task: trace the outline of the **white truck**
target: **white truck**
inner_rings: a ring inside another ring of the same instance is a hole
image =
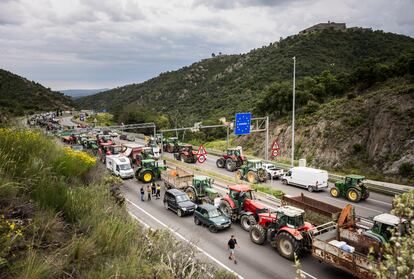
[[[284,174],[284,170],[281,168],[277,167],[273,164],[269,163],[263,163],[262,165],[265,170],[266,170],[268,178],[268,180],[279,178]]]
[[[281,177],[282,183],[289,185],[299,186],[305,188],[310,192],[322,190],[328,188],[328,172],[324,170],[317,169],[306,167],[293,167],[286,173]]]
[[[116,176],[123,178],[121,179],[133,178],[134,176],[134,171],[132,167],[130,161],[128,157],[120,155],[110,155],[106,156],[106,167],[110,172]]]

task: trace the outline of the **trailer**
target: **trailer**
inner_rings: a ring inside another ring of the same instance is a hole
[[[374,270],[379,270],[380,261],[379,253],[374,252],[374,256],[371,260],[368,255],[371,246],[378,252],[380,248],[380,244],[376,241],[364,235],[360,230],[356,230],[352,228],[341,228],[336,224],[333,223],[334,228],[313,237],[312,243],[311,254],[319,261],[335,267],[362,279],[371,279],[376,278]]]
[[[320,225],[332,221],[336,222],[341,214],[342,208],[337,207],[311,198],[306,196],[303,193],[299,196],[294,196],[284,195],[281,200],[282,206],[288,205],[305,210],[305,219],[315,225]]]
[[[213,204],[215,199],[219,197],[218,192],[212,187],[214,180],[206,176],[196,176],[178,167],[176,169],[172,169],[161,173],[161,178],[164,183],[164,187],[167,189],[175,188],[183,191],[187,194],[191,201],[198,203],[204,203],[204,202]]]

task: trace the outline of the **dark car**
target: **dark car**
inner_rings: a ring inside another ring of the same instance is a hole
[[[191,201],[187,195],[187,194],[177,189],[170,189],[165,192],[164,199],[164,205],[166,209],[170,209],[175,212],[176,212],[179,217],[181,217],[184,215],[189,214],[193,214],[194,211],[196,207],[196,204],[192,202]]]
[[[195,210],[194,217],[194,221],[196,225],[203,225],[208,226],[209,231],[214,233],[218,231],[218,230],[222,230],[231,227],[231,220],[217,208],[210,204],[203,204],[198,206]]]

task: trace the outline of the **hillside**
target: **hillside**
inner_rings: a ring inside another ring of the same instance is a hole
[[[376,84],[357,94],[350,92],[344,97],[335,99],[320,106],[315,112],[298,114],[295,132],[295,159],[306,158],[308,164],[344,173],[362,173],[372,178],[390,180],[390,175],[396,178],[402,178],[401,182],[414,182],[414,151],[413,147],[414,139],[414,75],[406,75],[402,77],[391,78],[383,82]],[[288,161],[291,153],[291,116],[286,116],[271,124],[270,139],[278,139],[281,149],[281,156],[280,161]],[[235,143],[243,146],[252,153],[263,157],[264,134],[236,138]]]
[[[15,116],[38,111],[47,111],[59,109],[65,109],[73,107],[73,101],[68,97],[63,95],[62,93],[54,92],[38,83],[30,81],[23,77],[14,74],[5,70],[0,69],[0,113],[15,115]]]
[[[133,103],[138,107],[143,106],[157,112],[167,114],[185,113],[187,122],[193,124],[196,120],[226,116],[232,116],[235,112],[248,111],[263,97],[263,89],[272,82],[292,79],[292,57],[297,56],[297,78],[316,75],[327,69],[334,74],[350,72],[356,65],[368,60],[378,63],[389,63],[414,46],[414,39],[405,36],[379,31],[371,31],[354,29],[344,32],[329,30],[316,32],[303,36],[295,35],[261,48],[252,50],[248,53],[239,55],[225,55],[203,60],[176,71],[164,73],[143,83],[129,85],[79,99],[76,103],[83,108],[107,109],[119,116],[126,105]]]
[[[74,98],[78,98],[87,96],[95,94],[109,90],[108,88],[103,88],[105,89],[74,89],[60,90],[58,91],[68,96]]]

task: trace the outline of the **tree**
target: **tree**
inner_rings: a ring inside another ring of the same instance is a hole
[[[392,232],[393,234],[390,243],[385,244],[385,251],[384,258],[381,263],[379,270],[376,270],[377,277],[381,279],[390,278],[414,278],[414,257],[413,259],[414,251],[414,190],[411,191],[395,198],[393,203],[394,207],[392,213],[400,218],[400,220],[406,219],[410,224],[407,231],[403,234],[396,230]]]

